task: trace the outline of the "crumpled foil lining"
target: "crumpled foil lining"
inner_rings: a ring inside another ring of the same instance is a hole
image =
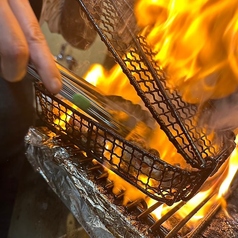
[[[69,150],[59,145],[57,141],[57,136],[47,128],[39,128],[31,127],[28,132],[25,138],[26,148],[27,146],[26,153],[27,158],[35,170],[39,172],[58,196],[69,209],[77,220],[91,237],[102,237],[106,238],[117,237],[129,237],[133,238],[138,237],[144,237],[119,210],[116,205],[112,204],[105,195],[100,192],[96,184],[89,179],[86,171],[76,166],[72,159],[73,155],[71,155]]]

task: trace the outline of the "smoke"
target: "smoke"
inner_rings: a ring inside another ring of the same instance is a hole
[[[238,91],[236,91],[236,92],[227,97],[216,100],[213,100],[209,101],[202,106],[199,111],[200,111],[199,116],[199,122],[198,122],[200,126],[205,127],[211,130],[234,130],[238,128]],[[225,84],[224,87],[226,87]]]

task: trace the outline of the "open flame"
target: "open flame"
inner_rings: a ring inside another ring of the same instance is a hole
[[[226,204],[225,199],[229,189],[231,183],[238,170],[238,146],[232,153],[229,159],[228,169],[228,173],[226,173],[222,178],[218,178],[222,181],[219,183],[214,182],[209,189],[200,192],[193,197],[179,210],[177,214],[182,218],[188,215],[194,208],[194,206],[200,203],[217,190],[215,194],[212,199],[205,203],[205,205],[200,209],[198,211],[191,219],[188,224],[192,227],[196,222],[204,217],[208,213],[210,208],[214,203],[221,204],[225,210]],[[152,214],[158,219],[159,219],[172,209],[178,204],[176,203],[171,206],[164,204],[157,208]],[[153,205],[156,201],[149,199],[148,204],[149,207]],[[236,142],[238,141],[238,137],[237,135]],[[217,189],[218,184],[219,186]]]
[[[121,67],[117,64],[109,71],[103,68],[103,66],[98,64],[93,64],[89,70],[83,77],[87,82],[91,83],[95,86],[99,88],[105,95],[117,95],[121,96],[126,99],[132,101],[133,103],[141,105],[143,108],[143,103],[140,98],[135,92],[135,90],[124,73],[122,71]],[[169,163],[173,165],[177,165],[183,168],[187,168],[189,166],[183,158],[177,151],[173,144],[169,140],[167,136],[163,130],[161,130],[160,126],[157,124],[151,133],[146,135],[146,142],[148,147],[155,149],[160,152],[160,158]],[[142,130],[138,133],[143,137],[143,132]],[[130,135],[125,139],[129,139]]]
[[[138,25],[150,45],[153,46],[153,51],[158,52],[155,58],[166,72],[171,89],[175,88],[180,92],[184,100],[190,103],[200,103],[210,99],[214,99],[224,97],[232,93],[237,89],[238,71],[236,55],[237,55],[238,35],[237,36],[238,24],[238,11],[236,7],[236,0],[226,1],[209,0],[211,1],[199,0],[192,1],[186,0],[136,0],[135,13]],[[123,73],[119,65],[115,65],[110,71],[106,71],[101,65],[94,65],[84,77],[89,82],[96,86],[107,95],[119,95],[124,97],[134,103],[141,104],[140,98],[135,94],[135,90],[130,84],[128,79]],[[151,138],[149,146],[163,152],[160,155],[161,159],[167,158],[171,158],[170,164],[178,163],[182,167],[186,166],[183,159],[161,129],[158,126]],[[140,198],[144,198],[147,202],[148,207],[152,206],[156,201],[147,197],[139,191],[109,170],[109,179],[115,182],[113,191],[116,195],[122,191],[126,192],[123,203],[125,205],[130,201]],[[238,169],[238,151],[236,147],[229,160],[229,171],[220,187],[219,193],[213,198],[212,202],[218,201],[222,202],[232,180]],[[192,210],[195,204],[206,199],[215,189],[215,185],[210,188],[197,194],[178,211],[179,216],[184,217]],[[153,214],[158,220],[176,205],[170,206],[164,204],[155,210]],[[210,202],[198,212],[191,222],[195,222],[203,217],[210,207]],[[147,178],[139,178],[142,180]],[[159,144],[157,139],[159,137]]]
[[[238,16],[235,1],[209,1],[199,0],[195,1],[173,0],[170,1],[154,0],[147,1],[139,0],[135,7],[135,14],[137,18],[137,22],[146,38],[149,44],[153,46],[153,50],[158,52],[155,58],[167,73],[169,82],[172,88],[179,90],[184,100],[191,103],[201,103],[209,99],[224,97],[237,90],[238,69],[236,56],[238,47],[237,36],[238,25],[235,20]],[[100,88],[106,94],[115,94],[123,96],[135,103],[140,103],[140,99],[135,95],[134,90],[118,65],[116,65],[108,72],[100,65],[94,65],[84,77],[89,82]],[[212,203],[217,202],[224,204],[224,199],[230,184],[238,169],[238,151],[236,147],[229,160],[229,170],[227,174],[223,176],[219,191],[204,207],[197,212],[195,216],[190,220],[191,226],[197,221],[204,217]],[[162,151],[161,158],[166,158],[167,152],[172,159],[168,162],[177,161],[181,161],[177,152],[160,129],[156,128],[156,138],[160,132],[160,144],[156,143],[157,140],[151,140],[150,146]],[[201,202],[217,189],[214,185],[204,191],[199,192],[178,211],[179,217],[185,217],[194,208],[194,204]],[[120,191],[132,191],[129,184],[112,173],[108,177],[115,182],[114,194],[116,194]],[[126,193],[124,204],[135,199],[135,194],[137,194],[136,198],[144,197],[146,199],[148,207],[152,206],[156,201],[146,198],[137,190],[133,190],[133,192]],[[170,206],[163,204],[154,211],[153,216],[159,219],[176,205]],[[157,148],[163,145],[163,149]]]
[[[228,174],[226,178],[224,180],[221,186],[220,185],[219,193],[218,197],[221,197],[225,195],[228,191],[229,186],[237,172],[238,168],[238,148],[236,148],[232,153],[230,157],[230,164]],[[238,135],[236,138],[236,145],[238,142]]]
[[[148,42],[155,52],[158,52],[155,58],[167,73],[171,88],[176,88],[181,94],[184,100],[191,103],[200,103],[212,98],[215,99],[227,96],[237,89],[238,69],[237,64],[238,16],[237,1],[233,0],[229,1],[203,0],[137,0],[135,8],[135,14],[137,22]]]
[[[213,204],[221,204],[223,208],[226,208],[226,203],[225,199],[229,189],[231,183],[238,170],[238,146],[232,153],[230,157],[226,168],[224,168],[228,170],[227,174],[226,171],[221,177],[209,184],[210,188],[206,186],[206,190],[202,190],[194,196],[187,202],[183,202],[183,206],[176,212],[176,216],[182,218],[186,217],[189,213],[193,211],[195,205],[199,204],[206,200],[210,195],[212,198],[205,202],[203,206],[195,213],[188,222],[187,226],[193,228],[196,222],[204,218],[209,211]],[[117,195],[124,191],[123,201],[123,205],[127,205],[129,202],[133,202],[137,199],[143,199],[146,201],[148,208],[158,202],[148,197],[132,185],[127,182],[121,178],[113,172],[105,168],[108,172],[108,179],[114,183],[113,192],[116,196]],[[170,206],[163,204],[156,209],[152,213],[152,215],[157,221],[181,202],[179,202]],[[146,181],[146,178],[140,178],[143,182],[143,179]],[[237,135],[236,142],[238,141],[238,137]],[[220,169],[224,169],[223,167]]]
[[[88,71],[83,77],[85,80],[97,87],[106,95],[118,95],[122,96],[131,101],[134,103],[140,103],[141,101],[140,97],[135,94],[135,90],[133,86],[129,83],[128,84],[128,79],[127,77],[122,71],[121,67],[117,64],[108,71],[101,65],[99,64],[95,64],[90,67]]]

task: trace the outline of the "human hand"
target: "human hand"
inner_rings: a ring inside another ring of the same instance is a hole
[[[44,84],[49,91],[53,93],[58,93],[61,88],[60,74],[55,64],[52,54],[51,54],[46,41],[30,5],[28,0],[0,0],[0,47],[1,69],[3,76],[7,81],[14,82],[20,81],[25,76],[29,59],[33,65],[34,65]]]

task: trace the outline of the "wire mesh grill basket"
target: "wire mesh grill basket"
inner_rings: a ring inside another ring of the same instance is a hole
[[[172,92],[166,84],[166,80],[162,71],[153,58],[154,54],[151,50],[143,36],[138,33],[133,13],[133,5],[134,1],[127,1],[123,0],[119,1],[105,0],[88,1],[78,0],[100,36],[128,78],[138,94],[162,129],[167,135],[184,159],[195,168],[200,169],[217,165],[216,157],[218,150],[214,148],[213,144],[203,128],[198,128],[196,124],[196,117],[198,114],[197,106],[189,104],[183,101],[180,95],[175,91]],[[101,8],[100,15],[100,20],[99,22],[98,9]]]
[[[200,170],[192,171],[185,170],[179,167],[173,166],[160,159],[158,156],[145,150],[126,140],[121,136],[75,109],[67,103],[55,96],[48,93],[42,84],[39,83],[35,85],[35,93],[37,102],[36,107],[39,117],[50,129],[76,144],[81,150],[86,152],[89,157],[95,159],[113,171],[121,177],[139,189],[150,197],[168,204],[172,204],[177,201],[181,200],[186,200],[195,194],[204,182],[210,175],[214,169],[213,167],[204,168]],[[219,155],[215,156],[216,162],[223,161],[229,156],[234,147],[233,137],[233,133],[227,133],[223,135],[224,141],[223,147]]]
[[[213,136],[208,135],[205,129],[197,127],[196,120],[198,110],[196,106],[186,103],[176,91],[172,92],[166,84],[166,80],[163,72],[153,58],[153,53],[143,37],[137,31],[133,13],[133,4],[124,0],[119,1],[107,0],[94,0],[88,1],[78,0],[85,13],[108,48],[124,72],[150,112],[170,140],[188,164],[194,169],[190,171],[167,163],[156,155],[137,146],[76,110],[63,101],[47,92],[41,84],[36,84],[37,111],[41,119],[52,129],[72,141],[89,155],[102,163],[130,183],[154,199],[170,204],[180,200],[186,200],[195,194],[207,178],[218,169],[229,156],[235,145],[233,132],[214,132]]]

